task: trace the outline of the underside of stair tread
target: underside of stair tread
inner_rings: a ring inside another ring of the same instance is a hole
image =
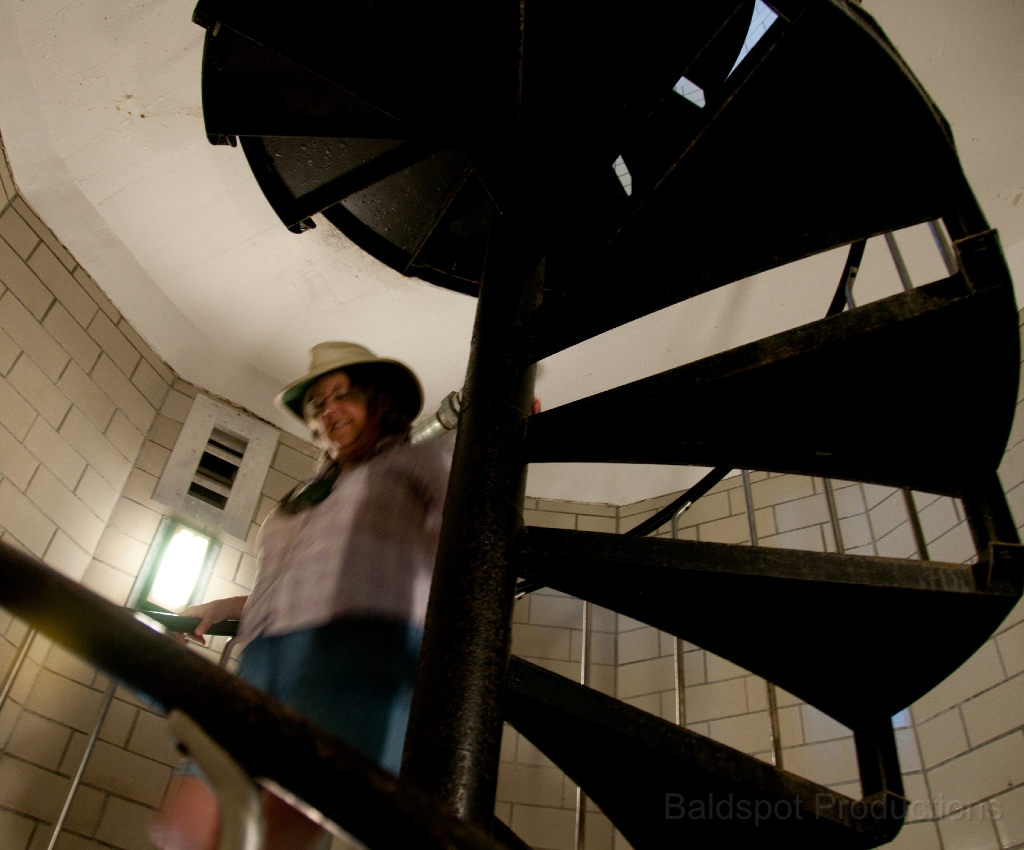
[[[891,840],[899,829],[904,809],[899,797],[884,793],[874,800],[875,809],[756,759],[514,657],[509,666],[505,704],[505,719],[544,753],[591,797],[637,850],[656,850],[671,846],[731,846],[730,841],[770,840],[792,848],[870,848]],[[755,824],[754,812],[769,813]]]
[[[549,288],[538,333],[537,357],[544,356],[628,321],[724,284],[836,246],[973,207],[946,123],[885,40],[864,22],[866,17],[840,4],[815,3],[783,33],[784,22],[776,22],[781,38],[744,80],[727,81],[728,99],[696,111],[675,144],[677,155],[646,193],[640,192],[627,216],[593,260],[573,255],[571,245],[552,252]]]
[[[440,151],[434,143],[420,140],[302,137],[279,136],[243,137],[241,144],[255,176],[268,200],[284,223],[290,227],[317,213],[339,203],[358,203],[367,194],[375,195],[387,181],[413,174],[413,182],[422,188],[424,180],[415,178],[424,170],[436,177],[436,158],[443,157],[446,166],[453,158],[453,152],[447,149]],[[432,182],[427,190],[428,196],[447,196],[458,190],[458,185],[445,180]],[[465,177],[465,169],[457,159],[449,176],[455,181]],[[434,197],[427,197],[425,207],[426,211],[434,211],[438,205]],[[421,214],[415,217],[418,223],[426,217]],[[403,211],[396,219],[405,218]]]
[[[754,4],[748,1],[674,8],[654,3],[633,4],[624,16],[584,16],[556,7],[462,5],[426,16],[401,4],[314,4],[301,20],[268,6],[228,0],[201,0],[195,17],[209,27],[203,98],[211,136],[258,135],[322,136],[307,127],[352,126],[359,130],[337,137],[430,138],[460,151],[498,210],[520,210],[526,186],[531,222],[548,246],[548,290],[536,341],[538,357],[726,282],[859,238],[954,212],[970,199],[943,119],[867,16],[841,2],[780,4],[781,15],[738,68],[731,68]],[[382,185],[372,201],[383,209],[360,217],[338,213],[336,225],[354,229],[356,241],[399,270],[447,286],[450,267],[452,288],[474,293],[492,208],[480,207],[480,226],[461,229],[473,239],[441,238],[424,261],[394,251],[380,225],[386,208],[405,204],[412,219],[416,201]],[[707,107],[699,110],[671,89],[682,76],[706,87]],[[618,188],[611,164],[620,155],[636,169],[632,199]],[[260,102],[250,91],[262,88],[268,91],[264,130],[258,130]],[[316,100],[303,119],[286,95],[291,86],[296,104]],[[249,88],[243,64],[254,64]],[[691,118],[665,120],[680,109]],[[627,280],[629,298],[618,295]]]
[[[444,217],[446,211],[462,191],[472,172],[462,155],[450,149],[443,149],[430,156],[394,172],[371,186],[349,195],[324,211],[325,216],[338,226],[344,221],[353,223],[346,231],[358,245],[387,260],[389,265],[403,272],[407,271]],[[380,204],[381,195],[390,197],[395,192],[416,203],[399,208]]]
[[[530,420],[527,448],[531,462],[615,462],[726,466],[866,481],[958,496],[964,482],[977,472],[998,467],[1012,423],[1019,376],[1019,337],[1012,291],[1007,285],[969,293],[961,280],[951,278],[879,301],[544,412]],[[645,411],[640,439],[611,441],[605,436],[626,411]],[[921,423],[910,438],[893,422],[893,413]],[[870,406],[850,401],[870,397]],[[980,405],[985,412],[976,416],[969,411]]]
[[[207,134],[213,136],[300,136],[304,137],[394,139],[423,138],[413,128],[298,63],[228,27],[221,27],[215,37],[211,33],[206,39],[203,58],[203,78],[213,84],[203,86],[203,115]]]
[[[1014,543],[1000,548],[999,578],[981,591],[972,566],[689,541],[527,528],[517,562],[518,574],[682,637],[775,683],[853,728],[870,716],[892,716],[945,679],[986,640],[1019,600],[1024,582],[1024,550]]]
[[[310,0],[299,15],[279,3],[238,0],[201,0],[194,9],[193,20],[208,30],[208,42],[226,28],[318,76],[362,101],[412,127],[418,132],[441,142],[453,141],[420,87],[425,75],[416,73],[418,57],[409,50],[409,27],[401,22],[409,17],[401,15],[402,3],[353,2],[340,6],[327,0]]]

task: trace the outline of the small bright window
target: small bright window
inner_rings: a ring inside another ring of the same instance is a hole
[[[184,608],[201,600],[220,549],[220,542],[169,517],[164,517],[148,552],[128,601],[128,606],[132,608],[176,613]]]

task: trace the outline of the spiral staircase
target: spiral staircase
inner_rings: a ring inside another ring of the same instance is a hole
[[[872,18],[845,0],[778,0],[775,21],[740,60],[754,2],[630,3],[611,14],[578,4],[369,2],[284,4],[235,0],[199,0],[194,20],[207,29],[203,68],[204,114],[210,142],[240,147],[282,225],[301,235],[317,213],[389,267],[479,298],[463,411],[401,781],[390,779],[250,691],[136,630],[131,641],[145,661],[128,661],[115,650],[134,626],[80,589],[8,552],[0,604],[43,625],[109,670],[196,718],[251,774],[271,777],[371,844],[410,839],[417,846],[488,846],[502,723],[506,719],[578,783],[638,850],[687,841],[699,846],[774,838],[792,848],[871,848],[892,840],[903,822],[905,803],[890,717],[945,679],[986,640],[1024,592],[1022,549],[996,473],[1012,423],[1019,380],[1018,312],[997,235],[987,224],[960,169],[949,126]],[[787,472],[917,489],[962,499],[979,557],[966,565],[524,528],[521,513],[526,463],[555,461],[679,464]],[[584,598],[698,644],[785,688],[854,730],[863,795],[858,802],[508,656],[516,577]],[[530,417],[535,362],[627,322],[743,278],[836,247],[853,244],[845,285],[862,239],[928,221],[941,221],[954,246],[946,279],[845,310],[843,298],[819,321]],[[733,812],[787,804],[794,817],[667,818],[671,795],[732,800]],[[894,439],[885,427],[885,410],[933,410],[935,398],[944,404],[911,438]],[[74,632],[51,606],[117,622],[102,638]],[[842,373],[852,395],[874,400],[852,408],[836,393],[809,393]],[[636,440],[607,441],[622,410],[635,410]],[[276,745],[256,754],[244,745],[254,731]],[[756,429],[741,413],[752,407],[773,411]],[[155,677],[149,664],[156,656],[177,673]]]

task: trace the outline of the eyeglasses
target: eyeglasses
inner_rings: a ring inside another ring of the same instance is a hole
[[[358,394],[356,390],[350,389],[346,391],[338,390],[333,392],[325,398],[315,397],[307,399],[304,403],[303,408],[303,412],[304,416],[307,421],[319,418],[330,403],[339,405],[354,397]]]

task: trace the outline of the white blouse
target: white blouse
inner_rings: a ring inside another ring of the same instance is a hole
[[[320,626],[347,614],[379,616],[423,626],[451,463],[451,448],[434,441],[389,449],[340,475],[326,499],[311,508],[291,515],[276,508],[262,525],[257,542],[258,570],[242,615],[237,640],[241,647],[260,634],[277,635]]]

